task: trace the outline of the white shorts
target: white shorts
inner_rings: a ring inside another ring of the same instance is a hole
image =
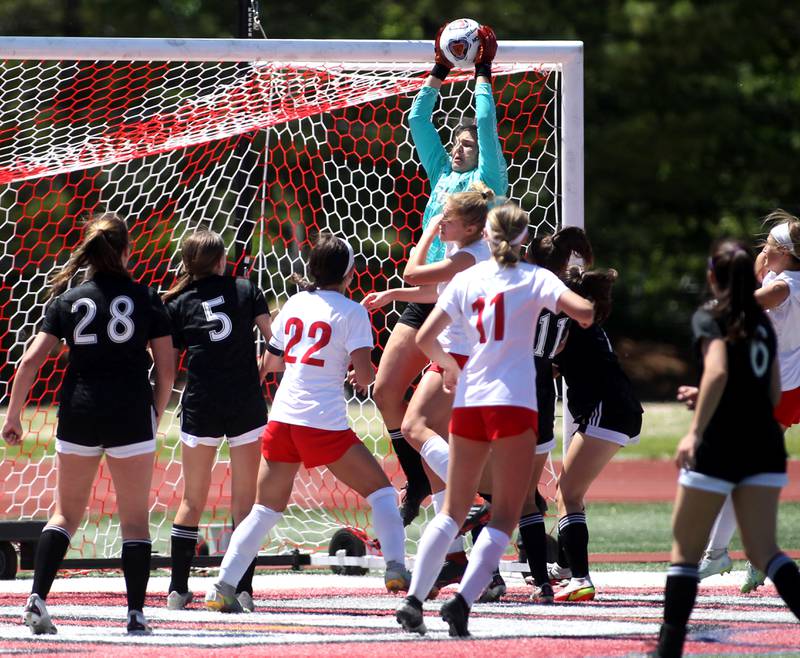
[[[186,445],[193,448],[202,445],[213,447],[218,447],[225,438],[227,439],[230,448],[232,448],[251,443],[259,440],[267,425],[263,425],[243,434],[231,437],[201,437],[182,432],[180,434],[180,440]]]
[[[749,476],[736,483],[702,474],[688,469],[681,469],[678,483],[685,487],[716,493],[727,496],[736,488],[742,486],[756,486],[782,488],[788,484],[788,475],[784,473],[760,473]]]
[[[105,453],[108,456],[116,458],[123,458],[132,457],[155,452],[156,448],[156,439],[151,439],[146,441],[120,446],[106,448],[103,446],[86,446],[56,439],[56,451],[61,454],[69,454],[90,457],[100,456]]]
[[[541,444],[537,444],[535,451],[535,454],[538,455],[546,454],[555,448],[556,442],[555,437],[549,441]]]
[[[614,443],[624,447],[626,446],[638,444],[640,439],[640,434],[632,437],[621,432],[604,428],[599,426],[588,424],[578,426],[578,431],[590,437]]]

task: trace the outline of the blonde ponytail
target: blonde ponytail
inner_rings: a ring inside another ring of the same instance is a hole
[[[520,259],[520,248],[522,244],[528,237],[528,215],[518,206],[514,202],[507,201],[501,205],[495,207],[488,213],[487,224],[488,240],[493,257],[500,264],[504,266],[515,266]]]

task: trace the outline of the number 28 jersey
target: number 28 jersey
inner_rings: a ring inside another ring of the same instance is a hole
[[[351,361],[350,354],[357,349],[373,347],[372,329],[366,309],[338,292],[325,290],[301,292],[291,297],[282,308],[272,325],[273,334],[269,346],[270,352],[284,355],[285,370],[269,415],[269,420],[326,430],[342,430],[348,428],[347,412],[343,389],[346,372]]]
[[[148,372],[152,362],[146,348],[151,339],[170,335],[171,329],[166,310],[156,292],[126,276],[109,273],[96,273],[91,279],[66,291],[54,299],[47,308],[41,331],[66,341],[70,349],[68,365],[60,392],[59,417],[66,413],[110,417],[120,415],[120,410],[147,413],[154,402]]]
[[[514,267],[501,266],[493,259],[478,264],[457,274],[439,298],[436,306],[449,315],[454,323],[458,322],[472,341],[473,349],[459,379],[453,407],[493,406],[510,405],[537,410],[536,377],[531,351],[537,326],[537,320],[542,310],[547,309],[555,312],[559,298],[567,289],[557,276],[544,268],[520,262]]]

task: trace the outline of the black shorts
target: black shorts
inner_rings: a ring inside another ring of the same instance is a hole
[[[753,476],[769,473],[778,474],[785,474],[787,470],[787,455],[782,431],[772,419],[768,419],[767,423],[759,430],[743,427],[738,431],[731,427],[725,433],[715,434],[707,430],[696,448],[694,465],[692,471],[708,477],[737,484]]]
[[[411,327],[418,330],[433,310],[435,304],[431,303],[420,304],[419,303],[409,302],[397,322]]]
[[[181,433],[198,437],[236,437],[247,434],[255,429],[264,427],[267,423],[267,408],[265,399],[261,397],[244,400],[235,405],[183,405],[181,411]]]
[[[121,409],[115,415],[78,413],[68,409],[60,408],[56,436],[61,441],[80,446],[91,447],[116,448],[156,440],[155,412],[151,404],[137,410]]]
[[[642,411],[640,405],[635,407],[617,399],[602,400],[591,412],[583,413],[572,418],[577,425],[577,431],[592,437],[612,442],[624,446],[638,443],[642,424]]]

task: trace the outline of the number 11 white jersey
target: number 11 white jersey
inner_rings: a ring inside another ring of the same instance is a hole
[[[473,342],[472,351],[459,379],[453,407],[493,406],[510,405],[537,410],[535,367],[531,351],[539,315],[544,308],[556,312],[558,299],[568,288],[553,273],[543,268],[525,263],[519,263],[513,267],[502,267],[492,258],[457,274],[440,296],[436,306],[449,315],[454,323],[460,323]]]
[[[366,309],[338,292],[323,290],[312,292],[300,292],[287,300],[272,325],[272,335],[269,348],[272,353],[284,353],[285,370],[269,414],[269,420],[326,430],[341,430],[349,428],[343,388],[345,375],[351,360],[350,354],[357,349],[373,347],[372,329]]]

